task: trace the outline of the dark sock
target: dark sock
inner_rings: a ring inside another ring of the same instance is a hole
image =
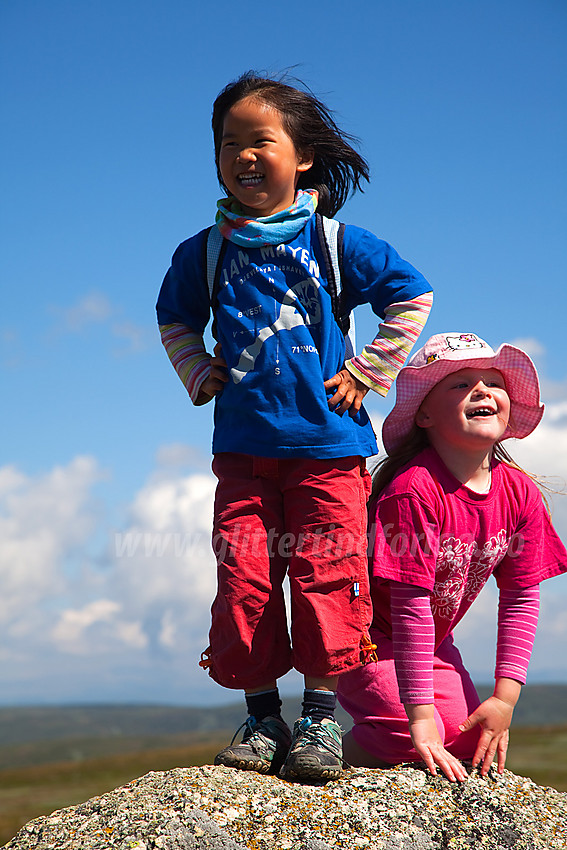
[[[251,694],[245,694],[247,708],[249,715],[254,717],[259,721],[263,720],[266,716],[271,715],[279,717],[282,703],[280,699],[278,688],[268,691]]]
[[[309,689],[305,689],[303,698],[302,709],[302,716],[311,718],[315,722],[319,722],[326,718],[334,720],[334,713],[336,705],[336,693],[332,691]]]

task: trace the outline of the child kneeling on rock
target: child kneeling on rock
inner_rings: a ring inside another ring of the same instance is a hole
[[[383,424],[383,442],[388,455],[375,474],[370,514],[371,540],[371,591],[374,611],[371,635],[379,660],[340,677],[338,699],[354,720],[354,728],[343,739],[345,757],[352,765],[374,767],[423,760],[433,775],[438,766],[451,781],[463,781],[468,775],[460,759],[468,759],[486,775],[495,756],[500,774],[504,769],[512,714],[526,676],[538,619],[540,582],[567,571],[567,553],[553,527],[541,493],[533,478],[520,469],[502,446],[503,439],[527,437],[539,423],[543,413],[536,370],[527,353],[505,343],[496,352],[473,333],[449,333],[433,336],[408,362],[398,375],[396,404]],[[494,694],[481,703],[453,640],[453,630],[493,573],[499,589],[498,633]]]

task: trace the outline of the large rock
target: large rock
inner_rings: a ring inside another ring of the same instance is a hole
[[[502,776],[492,773],[486,780],[473,771],[465,784],[452,784],[442,777],[433,778],[418,766],[403,765],[389,770],[354,769],[345,773],[342,780],[319,786],[288,783],[277,778],[220,767],[195,767],[150,774],[102,796],[28,823],[6,846],[6,850],[104,850],[111,847],[132,850],[337,850],[453,850],[477,848],[484,850],[527,850],[567,848],[567,795],[506,771]]]

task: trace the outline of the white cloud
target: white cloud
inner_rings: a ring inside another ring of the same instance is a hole
[[[171,474],[171,470],[178,470],[193,466],[195,467],[203,465],[203,456],[197,449],[190,445],[183,443],[173,443],[164,446],[160,446],[156,454],[156,461],[158,470],[167,471],[167,474]]]
[[[510,340],[510,344],[525,351],[534,361],[544,357],[546,353],[546,349],[538,339],[530,337],[525,337],[523,338],[517,338]]]
[[[544,414],[546,422],[553,424],[561,422],[563,420],[567,420],[567,400],[553,405],[548,405]]]
[[[206,690],[210,680],[196,664],[207,643],[210,607],[215,591],[215,562],[210,543],[215,480],[211,474],[188,474],[180,478],[173,467],[161,466],[133,498],[126,520],[120,529],[109,529],[93,495],[93,488],[104,476],[93,459],[79,457],[66,466],[34,479],[9,466],[0,470],[0,583],[4,589],[0,604],[0,642],[4,674],[3,698],[18,701],[17,694],[25,691],[32,700],[47,696],[39,684],[49,671],[50,688],[69,690],[71,681],[84,688],[83,669],[99,669],[99,699],[119,688],[128,700],[130,687],[139,688],[149,700],[153,682],[168,670],[184,667],[181,687],[172,672],[168,693],[182,692],[187,700],[193,686]],[[165,449],[160,456],[172,458],[177,452]],[[70,699],[83,699],[81,691],[69,694]],[[28,671],[25,688],[22,683],[23,670]],[[168,699],[163,691],[154,698]],[[33,680],[39,689],[34,695]]]
[[[128,522],[122,531],[115,532],[108,558],[113,564],[113,584],[124,605],[135,606],[135,613],[143,620],[153,648],[173,650],[176,638],[178,650],[197,644],[199,652],[206,647],[209,622],[209,610],[215,592],[216,566],[211,546],[212,512],[215,482],[212,475],[194,474],[182,478],[168,477],[161,471],[144,486],[133,501]]]
[[[510,441],[510,451],[514,458],[523,468],[541,478],[542,483],[550,488],[550,492],[544,491],[551,510],[554,525],[563,541],[567,543],[567,423],[561,419],[554,422],[554,418],[544,415],[543,421],[526,440]]]
[[[95,635],[100,642],[100,634],[96,635],[97,627],[103,626],[113,641],[117,641],[133,648],[144,648],[147,644],[147,640],[142,631],[140,623],[120,621],[119,616],[122,610],[122,605],[110,599],[98,599],[78,609],[67,609],[63,611],[51,634],[55,643],[64,650],[76,654],[89,654],[92,640]]]
[[[0,468],[0,571],[2,591],[0,598],[0,624],[11,635],[29,633],[36,628],[34,618],[25,614],[46,601],[55,599],[65,591],[65,567],[70,557],[76,557],[95,529],[98,521],[98,508],[91,491],[94,485],[104,477],[94,458],[78,457],[65,467],[56,467],[48,473],[35,478],[25,475],[13,467]]]
[[[59,317],[61,325],[64,330],[75,332],[81,331],[88,325],[95,323],[107,322],[113,313],[113,308],[107,296],[101,292],[93,291],[84,295],[68,308],[52,307],[53,312]]]
[[[73,594],[79,599],[84,592],[99,594],[96,599],[82,605],[61,609],[51,633],[60,651],[73,653],[89,651],[92,656],[113,652],[113,644],[121,644],[133,650],[147,650],[150,655],[157,652],[201,652],[206,646],[209,621],[209,610],[215,591],[215,562],[210,544],[214,482],[212,475],[193,474],[179,479],[160,469],[136,495],[130,507],[128,518],[123,527],[110,533],[102,560],[105,568],[102,572],[91,566],[89,579],[83,572]]]
[[[145,350],[159,338],[155,325],[139,325],[124,317],[120,308],[114,304],[104,292],[91,291],[78,298],[76,302],[66,307],[51,305],[50,310],[56,321],[52,331],[55,335],[85,333],[90,328],[97,325],[107,326],[108,334],[120,343],[113,352],[117,356],[128,354],[135,354]]]
[[[118,357],[127,354],[133,354],[147,350],[151,344],[157,344],[159,337],[156,325],[146,326],[138,325],[130,321],[120,321],[112,324],[112,334],[121,344],[114,352]]]

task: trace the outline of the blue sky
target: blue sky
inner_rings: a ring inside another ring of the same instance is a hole
[[[512,451],[533,471],[567,478],[566,183],[564,144],[567,132],[565,44],[567,9],[560,0],[525,0],[465,3],[452,0],[362,0],[349,10],[343,2],[291,2],[247,9],[221,0],[212,5],[176,0],[102,0],[96,3],[50,0],[4,0],[0,7],[3,136],[2,140],[0,382],[3,403],[0,469],[0,578],[5,589],[0,606],[1,703],[112,700],[214,702],[236,697],[212,684],[195,665],[195,656],[205,644],[215,571],[207,544],[213,482],[210,473],[211,407],[192,408],[160,345],[155,326],[154,301],[174,248],[186,237],[211,223],[219,194],[212,154],[210,115],[214,97],[227,82],[249,67],[276,73],[289,68],[336,112],[339,124],[359,138],[373,176],[369,188],[346,204],[339,218],[368,228],[388,241],[429,278],[437,296],[427,331],[473,330],[494,344],[514,340],[528,349],[539,367],[547,413],[539,431]],[[542,624],[532,665],[532,680],[567,681],[566,634],[561,615],[567,601],[567,581],[561,578],[545,586]],[[490,680],[493,662],[494,591],[489,589],[461,630],[464,654],[479,682]],[[376,319],[363,311],[356,320],[360,342],[373,338]],[[555,524],[567,540],[567,499],[554,499]],[[378,429],[392,402],[375,399],[367,404]]]

